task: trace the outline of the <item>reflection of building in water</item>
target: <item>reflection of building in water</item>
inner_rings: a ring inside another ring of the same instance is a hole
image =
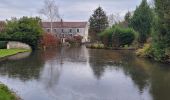
[[[41,74],[41,76],[40,80],[47,90],[48,88],[48,91],[53,91],[54,87],[57,86],[60,76],[60,75],[62,71],[62,65],[58,64],[57,65],[55,60],[50,60],[52,61],[47,61],[43,70]]]
[[[64,48],[63,51],[63,56],[64,60],[70,61],[73,62],[87,62],[88,60],[88,55],[89,57],[88,50],[84,48],[87,48],[84,46],[81,47],[68,48]]]

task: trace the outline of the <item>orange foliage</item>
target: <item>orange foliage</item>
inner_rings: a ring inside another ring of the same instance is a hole
[[[44,47],[55,47],[59,45],[60,43],[60,39],[59,39],[54,35],[50,33],[47,33],[43,34],[41,41],[41,45]]]

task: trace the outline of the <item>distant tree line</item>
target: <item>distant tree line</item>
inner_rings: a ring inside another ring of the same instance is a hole
[[[137,33],[131,28],[126,28],[120,27],[118,24],[120,23],[116,23],[116,20],[113,26],[109,27],[109,23],[113,23],[114,22],[109,22],[108,18],[106,14],[102,8],[100,7],[98,7],[94,12],[94,14],[90,17],[89,21],[90,25],[89,31],[91,42],[97,42],[95,41],[102,42],[105,46],[106,47],[123,47],[127,45],[131,45],[135,39],[135,37]],[[117,21],[118,22],[121,20]],[[114,19],[113,17],[112,19]],[[111,19],[110,21],[112,21]]]

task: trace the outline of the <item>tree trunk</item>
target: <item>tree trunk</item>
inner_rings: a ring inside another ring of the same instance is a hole
[[[53,21],[51,19],[50,26],[51,30],[50,28],[51,32],[52,34],[53,32]]]

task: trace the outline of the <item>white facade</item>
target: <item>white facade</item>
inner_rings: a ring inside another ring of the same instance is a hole
[[[88,24],[86,23],[85,25],[81,25],[81,27],[78,27],[78,24],[77,27],[73,26],[74,27],[73,29],[71,25],[67,25],[67,27],[61,27],[63,26],[58,27],[57,28],[54,24],[53,31],[52,33],[56,35],[58,37],[62,39],[63,38],[72,38],[74,36],[79,35],[83,37],[82,41],[82,43],[87,42],[88,42]],[[45,31],[45,32],[50,33],[51,31],[50,26],[48,27],[43,27]],[[70,23],[75,24],[73,22]]]

